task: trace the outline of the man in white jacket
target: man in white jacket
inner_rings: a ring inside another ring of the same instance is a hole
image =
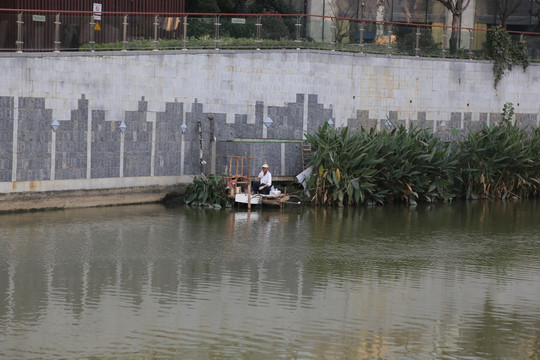
[[[269,167],[266,163],[262,166],[262,171],[258,174],[258,181],[254,181],[252,184],[252,189],[257,193],[268,195],[270,192],[272,184],[272,176],[270,172],[268,171]]]

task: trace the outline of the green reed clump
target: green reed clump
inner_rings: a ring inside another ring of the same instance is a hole
[[[186,187],[185,198],[185,202],[188,204],[198,204],[196,205],[217,204],[223,205],[227,202],[226,198],[225,179],[224,175],[214,174],[203,176],[195,176],[193,182]]]
[[[390,131],[378,132],[361,128],[358,132],[349,132],[348,128],[337,130],[326,124],[314,134],[305,134],[314,152],[310,163],[314,170],[308,184],[312,192],[312,203],[318,205],[363,204],[368,201],[381,204],[399,202],[414,204],[419,200],[429,202],[454,198],[451,190],[458,160],[452,158],[450,147],[423,129],[399,126]]]
[[[445,143],[423,129],[398,126],[389,131],[366,130],[362,128],[357,132],[350,132],[347,127],[337,130],[325,124],[314,134],[305,134],[314,152],[309,163],[314,170],[308,183],[313,205],[361,205],[367,202],[382,204],[402,202],[415,205],[418,201],[433,202],[457,198],[474,199],[519,199],[537,197],[540,193],[540,129],[524,129],[512,124],[509,116],[503,116],[501,123],[484,128],[478,132],[472,132],[461,142]],[[505,111],[509,113],[507,105]]]
[[[378,170],[375,165],[383,160],[378,159],[373,156],[379,146],[377,139],[365,131],[357,133],[350,133],[347,128],[336,130],[326,124],[314,134],[306,134],[307,139],[311,146],[313,153],[310,163],[314,170],[307,186],[315,191],[311,200],[316,205],[329,205],[338,203],[361,204],[369,198],[376,198],[380,196],[375,189],[376,183],[375,177]]]
[[[425,129],[411,127],[399,126],[390,132],[384,131],[378,134],[384,141],[384,146],[380,154],[385,159],[381,164],[381,173],[382,177],[379,181],[379,188],[388,189],[387,202],[404,202],[414,204],[419,200],[429,202],[452,199],[456,196],[453,192],[453,185],[457,168],[458,162],[452,154],[451,144],[446,144]]]
[[[459,146],[458,156],[461,169],[459,179],[462,196],[468,199],[485,199],[528,198],[538,196],[540,181],[540,129],[530,130],[520,128],[504,118],[499,125],[485,126],[478,133],[471,132]]]

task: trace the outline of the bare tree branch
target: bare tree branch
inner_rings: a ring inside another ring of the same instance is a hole
[[[509,17],[517,11],[522,4],[523,4],[524,0],[494,0],[497,12],[501,20],[502,27],[506,28],[506,24]]]
[[[332,11],[334,16],[338,17],[349,18],[356,18],[358,14],[358,9],[357,9],[359,2],[356,0],[329,0],[328,3]],[[336,35],[335,41],[340,43],[349,35],[351,27],[349,21],[340,20],[336,19],[334,23],[336,31]]]
[[[466,10],[469,5],[471,0],[437,0],[441,3],[454,15],[458,15],[459,16]]]
[[[540,9],[535,10],[537,11],[532,12],[531,16],[532,15],[538,17],[540,16]],[[534,2],[538,5],[540,5],[540,0],[534,0]]]
[[[418,12],[418,8],[421,4],[420,5],[421,1],[425,6],[425,0],[402,0],[403,6],[403,10],[405,14],[406,20],[409,23],[413,22],[414,16]]]

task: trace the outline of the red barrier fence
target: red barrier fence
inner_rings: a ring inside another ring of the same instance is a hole
[[[112,12],[149,12],[176,13],[180,13],[184,12],[185,6],[185,0],[107,0],[103,9]],[[2,0],[1,8],[10,9],[30,10],[34,9],[62,11],[75,11],[79,12],[86,11],[92,11],[94,3],[100,3],[100,0]]]

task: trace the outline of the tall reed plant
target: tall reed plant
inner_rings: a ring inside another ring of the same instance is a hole
[[[310,164],[314,169],[308,185],[312,192],[312,202],[316,205],[361,205],[367,202],[382,204],[400,202],[416,204],[418,200],[431,202],[455,198],[452,192],[457,164],[457,160],[451,157],[451,147],[423,129],[399,125],[390,131],[366,130],[362,128],[357,132],[350,132],[347,127],[337,130],[325,124],[314,134],[305,134],[314,152]]]
[[[460,144],[458,156],[461,170],[459,180],[461,187],[461,193],[468,199],[487,199],[528,198],[538,196],[540,188],[540,130],[523,129],[511,123],[510,119],[503,117],[502,123],[489,127],[485,125],[481,131],[469,133],[466,139]]]
[[[227,203],[225,184],[225,176],[221,174],[212,174],[204,176],[195,176],[192,183],[187,186],[185,196],[185,201],[187,204],[206,205],[218,204],[223,205]]]
[[[477,132],[472,132],[461,142],[445,143],[424,129],[398,126],[389,131],[366,130],[362,128],[357,132],[351,132],[347,127],[337,130],[325,124],[314,134],[305,134],[314,152],[309,163],[314,170],[308,184],[313,205],[360,205],[370,202],[381,204],[396,203],[415,204],[419,201],[430,202],[445,201],[457,198],[472,199],[522,199],[540,196],[540,129],[521,128],[511,123],[511,116],[503,116],[501,123],[485,127]]]

